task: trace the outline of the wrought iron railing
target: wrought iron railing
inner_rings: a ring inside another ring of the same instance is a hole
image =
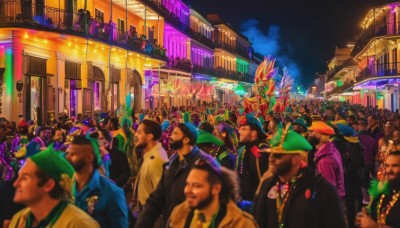
[[[165,49],[154,42],[148,39],[144,36],[139,36],[133,32],[128,32],[118,29],[113,22],[109,23],[102,22],[93,18],[88,11],[80,10],[76,13],[67,11],[61,9],[42,6],[34,3],[30,3],[11,1],[0,2],[0,26],[4,27],[11,26],[25,27],[72,34],[87,37],[124,48],[156,58],[163,60],[167,59]]]
[[[141,0],[142,2],[143,3],[151,8],[160,15],[164,18],[167,23],[175,28],[181,32],[198,41],[202,43],[211,48],[215,48],[212,40],[202,34],[191,29],[190,26],[184,23],[180,20],[178,16],[171,12],[163,5],[159,2],[155,0]]]
[[[219,78],[224,78],[239,81],[250,83],[254,83],[254,76],[251,75],[246,73],[239,72],[227,70],[226,69],[222,67],[210,68],[206,68],[202,66],[198,65],[193,65],[192,72],[195,73],[207,75],[212,76]]]
[[[376,64],[370,65],[361,70],[357,77],[356,76],[357,81],[361,81],[367,79],[371,77],[390,76],[399,76],[400,74],[400,62],[392,62],[390,63],[386,63]]]
[[[376,37],[398,35],[400,34],[400,23],[386,23],[382,21],[373,21],[370,26],[361,33],[360,37],[356,42],[351,54],[353,57],[359,54],[372,39]]]
[[[247,53],[246,52],[246,51],[241,50],[238,48],[232,45],[230,45],[226,43],[220,42],[216,42],[215,45],[216,48],[221,48],[226,50],[232,53],[236,53],[247,59],[249,59],[249,57]]]

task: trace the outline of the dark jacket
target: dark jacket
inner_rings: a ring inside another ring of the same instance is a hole
[[[236,169],[238,173],[240,182],[241,196],[243,200],[253,201],[255,193],[257,189],[260,179],[263,174],[268,168],[268,153],[260,153],[258,160],[252,151],[254,147],[255,148],[262,149],[268,147],[265,141],[257,141],[252,142],[247,144],[242,148],[238,150],[238,153]],[[258,173],[257,163],[258,163],[260,174]]]
[[[121,151],[120,151],[115,148],[108,150],[110,156],[111,162],[110,169],[109,167],[110,175],[110,179],[111,179],[116,182],[116,183],[119,187],[123,187],[126,183],[130,176],[131,175],[130,168],[126,154]]]
[[[394,204],[392,208],[390,209],[385,221],[387,226],[393,227],[397,228],[400,227],[400,221],[399,217],[400,211],[400,200],[397,200]],[[379,194],[375,199],[373,199],[371,206],[371,218],[375,221],[377,221],[377,208],[381,198],[383,194]],[[393,195],[393,191],[394,190],[390,189],[390,193],[383,198],[382,202],[381,211],[385,211],[384,210],[383,208],[387,208],[387,206],[392,199]],[[385,212],[380,212],[381,214]]]
[[[359,139],[365,150],[363,155],[364,157],[366,167],[374,164],[375,157],[377,153],[378,149],[377,147],[378,147],[374,138],[373,138],[364,131],[360,131],[358,134]]]
[[[162,177],[154,192],[148,198],[136,222],[135,227],[139,228],[148,227],[152,227],[161,214],[161,227],[165,227],[166,224],[171,213],[175,206],[185,201],[184,188],[186,184],[186,179],[193,165],[196,160],[210,156],[194,146],[193,150],[188,154],[184,156],[183,162],[180,162],[177,154],[173,155],[170,160],[169,165],[165,167]]]
[[[287,201],[282,217],[285,228],[289,228],[293,227],[300,228],[340,228],[345,227],[344,214],[335,188],[320,175],[307,167],[300,170],[299,177],[296,182],[292,184],[290,190],[291,192]],[[272,199],[267,196],[273,186],[275,186],[278,180],[277,175],[266,180],[262,184],[261,189],[254,202],[253,214],[257,222],[260,227],[278,227],[278,216],[276,199]]]

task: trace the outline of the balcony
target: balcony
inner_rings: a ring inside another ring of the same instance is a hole
[[[348,80],[344,82],[343,86],[339,87],[335,87],[332,91],[328,92],[327,91],[327,96],[330,96],[336,94],[341,94],[345,92],[347,90],[354,86],[354,81]]]
[[[340,71],[346,67],[357,66],[357,62],[350,58],[350,59],[345,60],[342,65],[338,66],[337,66],[333,69],[327,72],[327,81],[329,81]]]
[[[34,3],[8,2],[0,2],[0,9],[4,9],[0,13],[0,27],[20,27],[68,34],[86,37],[123,48],[155,58],[165,61],[167,60],[166,54],[166,50],[155,42],[151,42],[143,35],[139,35],[134,31],[125,32],[116,28],[115,23],[105,23],[91,17],[88,11],[79,10],[78,13],[69,12],[57,8],[45,7],[39,7]]]
[[[360,71],[356,78],[358,82],[359,82],[372,77],[389,76],[399,76],[400,74],[400,62],[396,62],[392,63],[387,63],[377,64],[371,65],[367,67]]]
[[[201,43],[212,49],[214,49],[214,45],[213,41],[202,34],[198,32],[196,32],[192,29],[190,29],[191,38],[192,38]]]
[[[372,25],[362,32],[360,37],[356,42],[351,54],[351,56],[355,57],[356,56],[367,46],[370,41],[376,37],[385,36],[390,36],[399,35],[400,33],[400,23],[385,23],[380,21],[376,21],[371,24]]]
[[[234,71],[226,70],[226,69],[222,67],[212,68],[206,68],[202,66],[197,65],[193,65],[193,67],[192,72],[211,76],[219,78],[224,78],[232,80],[240,81],[250,83],[254,83],[254,78],[252,75],[244,73]]]
[[[249,59],[249,58],[248,54],[244,51],[234,47],[235,46],[224,43],[219,42],[215,43],[215,48],[221,48],[227,50],[229,52],[238,54],[244,58]]]
[[[168,58],[168,67],[190,73],[192,72],[192,64],[191,60],[187,59],[186,58],[182,59],[178,57],[174,58]]]
[[[195,31],[181,21],[178,16],[171,12],[163,5],[157,1],[155,0],[141,0],[142,3],[150,7],[151,8],[165,19],[165,21],[179,31],[196,40],[213,49],[214,45],[211,39],[208,38],[200,33]]]

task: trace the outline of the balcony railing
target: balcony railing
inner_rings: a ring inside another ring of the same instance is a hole
[[[198,41],[212,49],[214,49],[214,45],[213,41],[202,34],[198,32],[196,32],[192,29],[190,29],[191,38],[192,38]]]
[[[55,8],[40,6],[34,3],[14,2],[0,2],[0,26],[6,27],[9,26],[18,26],[57,32],[66,33],[87,37],[124,48],[156,58],[163,60],[167,59],[166,54],[166,50],[158,45],[154,41],[150,41],[143,35],[139,36],[133,31],[128,32],[117,29],[114,23],[104,23],[91,17],[88,11],[79,10],[78,13],[70,12]]]
[[[353,57],[359,54],[372,39],[376,37],[384,36],[399,35],[400,33],[400,23],[385,23],[380,21],[376,21],[371,23],[371,24],[372,25],[362,32],[360,37],[356,42],[351,54]]]
[[[223,78],[250,83],[254,83],[254,77],[250,74],[233,71],[227,70],[226,69],[222,67],[212,68],[207,68],[197,65],[193,65],[192,73],[196,73],[203,74],[216,77],[219,78]]]
[[[174,58],[168,58],[168,67],[180,70],[191,73],[192,71],[192,64],[191,60],[187,59],[186,58],[182,59],[178,57]]]
[[[333,69],[332,70],[327,72],[327,81],[331,80],[338,72],[346,67],[355,66],[357,66],[357,62],[356,62],[352,59],[348,59],[344,61],[342,65],[338,66],[337,66]]]
[[[386,63],[370,65],[362,70],[360,72],[357,77],[356,76],[358,82],[372,77],[387,76],[399,76],[400,74],[400,62],[394,62],[392,63]]]
[[[247,59],[249,59],[249,57],[247,53],[245,51],[241,50],[238,48],[228,44],[220,42],[216,42],[218,43],[215,43],[215,47],[217,48],[221,48],[226,50],[232,53],[236,53]]]
[[[354,86],[354,82],[350,80],[346,81],[345,81],[343,85],[340,87],[336,87],[331,91],[326,94],[329,96],[335,94],[340,94],[344,92],[353,86]]]
[[[208,38],[202,34],[193,30],[187,25],[180,20],[178,16],[171,12],[163,5],[159,2],[155,0],[141,0],[142,2],[151,8],[159,14],[164,18],[166,22],[181,32],[198,41],[213,49],[214,45],[211,39]]]

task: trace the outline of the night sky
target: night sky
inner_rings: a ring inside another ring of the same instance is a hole
[[[248,37],[256,51],[266,56],[270,55],[277,59],[278,65],[288,67],[296,82],[306,87],[313,83],[315,72],[325,73],[327,69],[327,62],[333,57],[335,48],[346,46],[348,42],[354,41],[361,31],[361,23],[370,8],[395,1],[371,0],[187,0],[189,5],[204,16],[211,13],[216,13],[220,15],[221,19],[229,23],[240,32]]]

